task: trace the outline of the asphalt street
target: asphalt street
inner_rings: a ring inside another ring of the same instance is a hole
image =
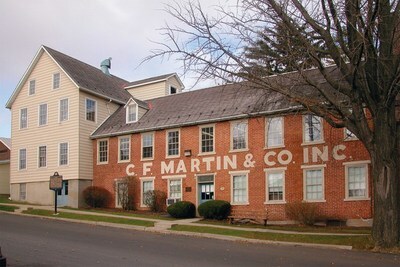
[[[297,246],[254,244],[243,242],[234,242],[203,238],[145,232],[115,228],[29,217],[0,213],[0,244],[3,254],[7,259],[8,266],[154,266],[307,266],[400,266],[400,256],[367,252],[311,248]]]

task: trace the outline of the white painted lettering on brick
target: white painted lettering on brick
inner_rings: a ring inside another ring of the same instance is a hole
[[[191,159],[191,172],[200,172],[200,167],[199,169],[200,161],[199,159]]]
[[[283,165],[287,165],[292,162],[293,157],[292,153],[288,150],[283,150],[281,151],[280,151],[277,158],[278,158],[278,162]]]
[[[206,157],[202,159],[203,163],[207,164],[206,165],[206,171],[210,171],[211,169],[211,162],[214,162],[215,160],[215,158],[213,157]]]
[[[328,161],[328,146],[323,146],[323,151],[322,151],[317,147],[312,147],[312,162],[318,162],[318,158],[325,162]]]
[[[132,169],[134,169],[135,165],[133,164],[128,164],[126,168],[126,172],[127,176],[134,176],[135,174]]]
[[[167,164],[163,161],[161,161],[161,174],[173,174],[174,172],[174,161],[172,160]]]
[[[346,155],[338,153],[340,152],[338,151],[344,151],[346,148],[346,146],[341,144],[342,145],[338,145],[333,148],[333,153],[332,151],[333,157],[336,160],[342,160],[346,159]]]
[[[149,171],[151,171],[151,168],[153,164],[152,162],[144,162],[143,165],[143,176],[146,176]]]
[[[230,166],[230,168],[234,170],[237,169],[237,157],[236,155],[232,155],[232,159],[228,156],[224,156],[224,161],[223,159],[224,165],[224,169],[227,170]],[[229,164],[229,167],[228,166]]]
[[[272,151],[270,151],[266,153],[264,157],[264,161],[266,165],[271,166],[273,166],[277,163],[274,161],[270,161],[269,157],[270,158],[272,156],[276,156],[276,152]]]
[[[176,173],[186,173],[187,171],[185,164],[183,160],[179,160],[178,165],[176,171]]]

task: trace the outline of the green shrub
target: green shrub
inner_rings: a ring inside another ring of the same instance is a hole
[[[231,210],[231,206],[229,202],[221,200],[210,200],[199,205],[198,210],[199,214],[206,219],[214,219],[221,220],[226,219],[229,215]]]
[[[285,206],[286,215],[291,219],[297,221],[302,224],[305,225],[314,225],[317,219],[317,207],[314,203],[310,203],[297,201],[295,202],[287,203]]]
[[[104,188],[96,186],[89,186],[83,191],[83,195],[85,203],[89,206],[95,208],[99,208],[106,207],[109,203],[111,199],[111,193],[107,190]]]
[[[190,202],[186,201],[181,201],[168,206],[167,211],[172,217],[177,218],[194,218],[196,214],[196,209],[194,204]]]
[[[165,205],[166,199],[167,198],[166,193],[159,190],[150,190],[144,193],[144,204],[149,207],[151,211],[155,212],[159,212],[164,210],[165,209]]]

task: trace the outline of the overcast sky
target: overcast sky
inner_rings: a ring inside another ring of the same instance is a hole
[[[139,66],[141,60],[150,54],[150,50],[158,47],[151,41],[164,41],[158,29],[164,26],[166,22],[171,23],[171,18],[163,10],[163,3],[173,2],[171,0],[8,0],[0,0],[0,96],[0,137],[10,137],[10,110],[5,108],[6,103],[40,47],[43,44],[98,68],[101,61],[112,56],[112,64],[111,73],[127,80],[132,81],[168,73],[175,72],[182,75],[182,63],[175,60],[154,60]],[[211,8],[219,2],[223,3],[227,0],[200,0],[202,5]],[[193,84],[193,79],[181,77],[186,87],[190,88]]]

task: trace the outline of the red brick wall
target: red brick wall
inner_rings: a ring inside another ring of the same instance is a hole
[[[129,163],[117,163],[118,157],[118,137],[109,137],[109,164],[97,165],[97,140],[93,140],[94,172],[94,185],[103,186],[114,195],[114,183],[116,179],[126,176],[126,167],[130,164],[134,164],[135,180],[135,199],[136,207],[140,207],[140,186],[139,177],[155,177],[154,184],[155,189],[167,192],[167,179],[162,179],[161,168],[161,161],[168,163],[172,159],[176,164],[180,160],[184,161],[187,171],[176,175],[187,175],[182,180],[182,195],[184,200],[196,203],[197,186],[196,173],[192,173],[190,167],[191,158],[201,160],[205,157],[231,156],[236,155],[237,159],[237,167],[236,171],[249,170],[248,179],[248,185],[249,205],[233,206],[233,213],[239,213],[244,210],[251,210],[258,214],[264,214],[267,210],[269,220],[287,220],[284,204],[264,204],[266,200],[266,186],[264,169],[269,168],[264,161],[265,154],[270,151],[278,153],[284,149],[289,150],[293,156],[292,162],[286,165],[287,169],[285,173],[285,199],[287,203],[303,200],[303,165],[312,165],[327,164],[324,169],[325,193],[325,202],[316,203],[320,215],[331,219],[371,218],[371,200],[353,201],[345,201],[345,162],[370,160],[368,153],[360,141],[343,141],[344,134],[342,129],[334,129],[324,122],[324,143],[316,145],[302,145],[302,115],[287,115],[284,120],[284,132],[285,148],[265,149],[265,118],[261,117],[248,119],[248,151],[230,153],[230,122],[220,122],[215,124],[215,155],[207,156],[198,156],[199,150],[199,126],[184,127],[180,129],[180,158],[166,159],[166,130],[155,131],[154,142],[154,159],[150,161],[141,161],[141,134],[131,134],[131,159]],[[215,198],[224,200],[231,201],[231,177],[228,170],[217,170],[214,163],[208,172],[202,163],[199,174],[215,174],[214,182],[215,186]],[[324,162],[320,159],[316,162],[304,163],[303,154],[303,149],[307,147],[318,147],[321,151],[324,145],[328,147],[328,161]],[[346,155],[346,160],[334,160],[332,156],[333,147],[340,144],[345,145],[346,149],[340,153]],[[254,167],[244,168],[245,156],[250,153],[254,162]],[[151,171],[144,175],[142,166],[146,162],[152,162]],[[184,157],[183,152],[189,148],[192,153],[192,157]],[[273,167],[286,167],[277,163]],[[191,192],[184,191],[187,187],[191,188]],[[371,178],[369,178],[369,187],[371,187]],[[369,188],[369,198],[371,195],[371,188]]]

